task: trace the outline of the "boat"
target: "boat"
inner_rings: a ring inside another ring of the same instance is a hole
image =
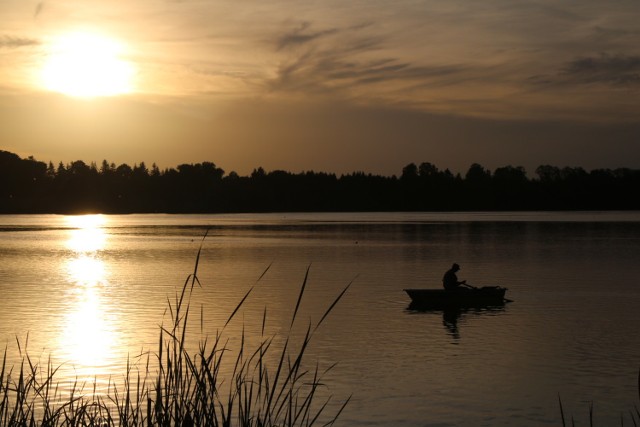
[[[404,289],[411,299],[411,306],[422,308],[462,308],[483,307],[500,306],[509,301],[505,299],[506,288],[499,286],[485,286],[474,288],[463,288],[455,290],[435,289]]]

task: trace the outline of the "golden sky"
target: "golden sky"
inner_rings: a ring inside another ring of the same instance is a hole
[[[253,168],[323,171],[341,173],[356,171],[398,175],[406,163],[428,161],[439,167],[463,172],[475,161],[489,168],[521,164],[531,173],[540,164],[593,168],[640,167],[640,5],[637,0],[612,1],[488,0],[482,2],[413,0],[321,1],[138,0],[134,2],[86,0],[0,1],[0,149],[52,162],[77,160],[134,164],[141,161],[171,168],[181,163],[211,161],[228,172],[250,173]]]

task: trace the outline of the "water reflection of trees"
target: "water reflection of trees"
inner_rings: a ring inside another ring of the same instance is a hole
[[[130,166],[126,164],[116,165],[105,160],[99,165],[78,160],[67,164],[44,163],[31,158],[23,159],[12,153],[0,150],[0,213],[80,212],[95,211],[108,213],[151,212],[176,212],[348,211],[501,210],[572,209],[640,209],[640,199],[629,197],[640,185],[640,171],[623,168],[586,171],[578,167],[573,168],[542,165],[535,170],[536,178],[529,178],[524,168],[517,166],[498,167],[493,172],[473,163],[465,174],[454,174],[447,169],[441,170],[431,163],[410,164],[404,167],[400,176],[381,176],[358,172],[341,175],[311,171],[296,173],[278,170],[268,172],[259,167],[246,177],[233,172],[228,173],[211,162],[187,164],[161,170],[155,164],[149,167],[143,162]]]

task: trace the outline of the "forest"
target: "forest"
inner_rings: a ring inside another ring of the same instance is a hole
[[[586,170],[579,167],[558,167],[544,164],[536,168],[534,177],[528,177],[525,168],[518,166],[503,166],[492,171],[473,163],[464,174],[441,170],[429,162],[411,163],[404,167],[398,176],[383,176],[360,172],[340,175],[310,171],[295,173],[281,170],[267,171],[258,166],[249,176],[241,176],[234,172],[227,173],[212,162],[185,164],[161,170],[154,163],[150,168],[143,162],[130,166],[126,164],[116,165],[105,160],[100,165],[79,160],[66,164],[47,163],[0,150],[0,214],[33,213],[206,213],[372,211],[497,211],[540,210],[640,210],[640,170],[626,168]]]

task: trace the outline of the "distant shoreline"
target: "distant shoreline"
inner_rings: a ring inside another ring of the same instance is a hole
[[[92,213],[117,214],[144,213],[257,213],[280,212],[442,212],[571,211],[627,211],[640,210],[640,198],[634,197],[640,187],[640,169],[600,169],[589,171],[579,168],[561,168],[545,165],[536,168],[536,178],[529,178],[524,168],[511,166],[501,167],[492,172],[477,164],[472,165],[464,176],[439,169],[430,163],[410,164],[404,167],[400,176],[382,176],[358,172],[342,175],[311,171],[296,173],[278,170],[268,172],[259,167],[248,176],[240,176],[233,171],[227,174],[213,163],[184,164],[162,171],[154,165],[149,169],[143,162],[134,166],[109,164],[105,159],[99,168],[96,163],[86,164],[82,160],[56,166],[29,158],[23,159],[12,153],[0,150],[0,214],[69,214]]]

